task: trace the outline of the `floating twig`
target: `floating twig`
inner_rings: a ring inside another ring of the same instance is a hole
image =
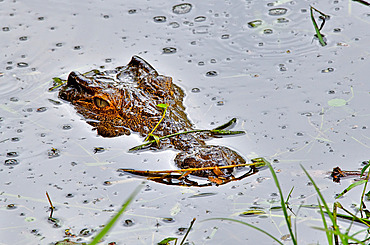
[[[196,220],[196,218],[192,218],[194,219],[192,220],[188,229],[186,233],[183,238],[183,239],[180,244],[181,245],[183,245],[185,241],[185,240],[189,233],[193,225]]]
[[[49,195],[47,191],[46,190],[46,195],[49,203],[50,205],[50,210],[51,210],[49,218],[52,219],[53,217],[52,218],[53,212],[55,209],[55,207],[53,205]]]

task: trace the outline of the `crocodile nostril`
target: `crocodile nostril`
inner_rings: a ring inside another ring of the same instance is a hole
[[[70,73],[68,77],[67,84],[68,86],[72,86],[78,89],[80,89],[80,86],[77,80],[80,75],[79,73],[73,71],[73,72]]]

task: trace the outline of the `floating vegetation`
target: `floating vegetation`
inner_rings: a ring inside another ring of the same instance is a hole
[[[268,161],[263,158],[250,159],[252,163],[239,164],[224,166],[217,166],[207,167],[191,168],[171,170],[162,170],[156,171],[127,169],[121,168],[116,171],[120,172],[124,172],[146,177],[149,180],[160,183],[168,185],[189,186],[203,187],[210,186],[214,184],[218,185],[222,185],[234,181],[238,181],[250,176],[258,172],[258,169],[267,165]],[[212,171],[217,177],[208,176],[208,182],[201,184],[194,180],[189,179],[188,176],[195,173],[201,171]],[[247,166],[250,167],[249,171],[241,176],[237,177],[232,176],[225,176],[221,170],[238,168]]]
[[[53,91],[58,88],[62,86],[68,82],[66,80],[62,80],[62,79],[58,77],[54,77],[53,79],[52,77],[53,83],[53,87],[49,88],[50,93],[52,91]]]
[[[134,147],[129,149],[129,151],[135,151],[144,149],[148,147],[154,143],[158,144],[161,140],[184,134],[199,133],[209,133],[212,135],[219,135],[217,136],[226,135],[231,135],[242,134],[246,133],[243,131],[239,131],[223,130],[228,127],[229,127],[235,123],[237,118],[233,118],[228,122],[216,128],[212,129],[198,129],[187,131],[180,132],[160,137],[158,137],[143,144]],[[149,135],[151,135],[163,119],[164,118],[167,107],[166,107],[163,114],[161,119],[156,126]],[[165,104],[161,104],[157,106],[159,106],[164,108]]]
[[[311,6],[310,9],[310,13],[312,22],[314,26],[316,34],[315,35],[319,40],[319,41],[322,46],[326,46],[327,44],[324,39],[324,35],[320,33],[327,19],[328,21],[330,17],[330,16],[325,14],[322,12]],[[318,26],[314,17],[313,11],[315,11],[320,14],[319,18],[322,22],[320,28]]]
[[[158,146],[159,144],[159,137],[152,134],[154,133],[154,132],[163,120],[165,117],[169,104],[158,104],[157,107],[163,110],[163,113],[161,118],[152,130],[145,139],[144,141],[148,141],[149,138],[154,138],[154,139]]]

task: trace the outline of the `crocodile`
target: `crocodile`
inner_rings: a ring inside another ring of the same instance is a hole
[[[143,137],[149,137],[153,128],[157,126],[153,134],[161,137],[179,132],[193,130],[194,126],[187,116],[183,102],[185,94],[183,90],[173,82],[171,77],[161,75],[148,63],[143,59],[137,56],[133,56],[130,62],[125,66],[120,66],[114,69],[102,71],[94,70],[82,74],[73,70],[69,75],[66,83],[59,92],[60,98],[71,103],[79,114],[83,116],[88,124],[92,125],[99,135],[105,137],[114,137],[124,135],[129,135],[134,132]],[[208,145],[204,142],[210,135],[198,133],[199,134],[182,134],[162,140],[159,144],[151,144],[150,149],[162,149],[173,148],[180,151],[173,160],[179,169],[212,167],[245,164],[246,160],[235,151],[224,146]],[[216,171],[206,170],[192,171],[192,175],[211,178],[221,176],[232,176],[233,168],[229,168]],[[163,109],[159,105],[167,105],[167,112],[163,118]]]

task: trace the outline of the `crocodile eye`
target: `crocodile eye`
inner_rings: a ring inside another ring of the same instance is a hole
[[[94,101],[95,105],[99,108],[104,108],[110,104],[106,101],[100,98],[96,97],[95,96]]]

